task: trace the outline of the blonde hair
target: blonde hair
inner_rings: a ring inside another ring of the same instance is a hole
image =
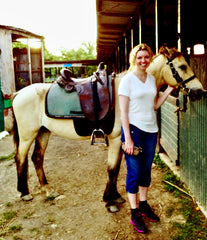
[[[128,71],[133,71],[135,69],[136,65],[136,59],[137,53],[138,51],[142,51],[145,50],[149,52],[150,58],[151,60],[153,56],[153,53],[151,49],[147,44],[143,43],[142,43],[138,45],[133,48],[130,53],[129,58],[130,67],[129,67]]]

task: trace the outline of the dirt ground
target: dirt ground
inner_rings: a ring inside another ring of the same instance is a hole
[[[148,234],[137,233],[130,223],[130,210],[128,201],[120,206],[120,211],[116,213],[109,213],[106,209],[102,198],[107,179],[107,147],[101,146],[91,146],[89,141],[73,141],[52,135],[45,155],[45,161],[44,166],[49,186],[60,195],[51,201],[45,201],[46,197],[45,193],[40,193],[38,180],[31,159],[29,162],[29,184],[30,192],[35,198],[29,202],[24,202],[19,198],[19,194],[16,189],[16,169],[14,160],[4,161],[0,161],[0,218],[6,212],[12,211],[16,213],[15,217],[0,228],[0,239],[39,240],[53,239],[56,240],[77,240],[81,239],[92,240],[133,240],[137,239],[152,240],[169,240],[171,233],[170,229],[172,221],[183,221],[183,217],[176,214],[168,217],[167,210],[169,207],[176,206],[177,200],[169,193],[164,190],[162,180],[163,173],[154,167],[152,171],[152,182],[149,194],[149,202],[161,219],[160,223],[153,223],[144,218],[146,224],[149,230]],[[0,156],[8,156],[13,150],[13,145],[11,135],[0,141]],[[127,200],[125,189],[126,166],[123,158],[118,181],[118,189],[122,196]],[[12,231],[12,226],[22,226],[18,231]],[[5,236],[1,237],[1,233],[6,231],[10,229]]]

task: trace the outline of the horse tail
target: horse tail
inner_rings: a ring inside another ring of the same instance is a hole
[[[17,123],[14,113],[13,108],[11,108],[12,110],[12,120],[10,123],[11,125],[11,122],[13,123],[12,124],[10,132],[12,133],[13,137],[13,141],[17,151],[19,144],[19,136]],[[15,98],[17,94],[16,93],[13,97],[13,101],[14,99]]]
[[[13,129],[12,127],[13,140],[17,151],[19,144],[19,136],[17,122],[15,117],[13,113],[14,120],[13,118]]]

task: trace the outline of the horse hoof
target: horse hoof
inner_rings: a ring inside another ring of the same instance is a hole
[[[107,210],[111,213],[119,212],[120,211],[119,208],[115,205],[107,205],[106,203],[106,206]]]
[[[24,201],[29,201],[33,200],[33,198],[31,194],[28,194],[23,196],[20,198]]]
[[[120,197],[114,200],[114,202],[118,204],[121,204],[126,202],[126,200],[124,198]]]

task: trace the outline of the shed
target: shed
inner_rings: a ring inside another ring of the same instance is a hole
[[[1,90],[4,96],[10,96],[14,92],[32,83],[44,81],[44,64],[43,43],[44,37],[33,33],[26,30],[10,26],[0,25],[0,70],[1,86]],[[22,41],[22,39],[26,40],[25,48],[22,49],[18,48],[13,49],[13,43],[20,41]],[[39,42],[39,48],[31,48],[31,40],[34,39]]]

